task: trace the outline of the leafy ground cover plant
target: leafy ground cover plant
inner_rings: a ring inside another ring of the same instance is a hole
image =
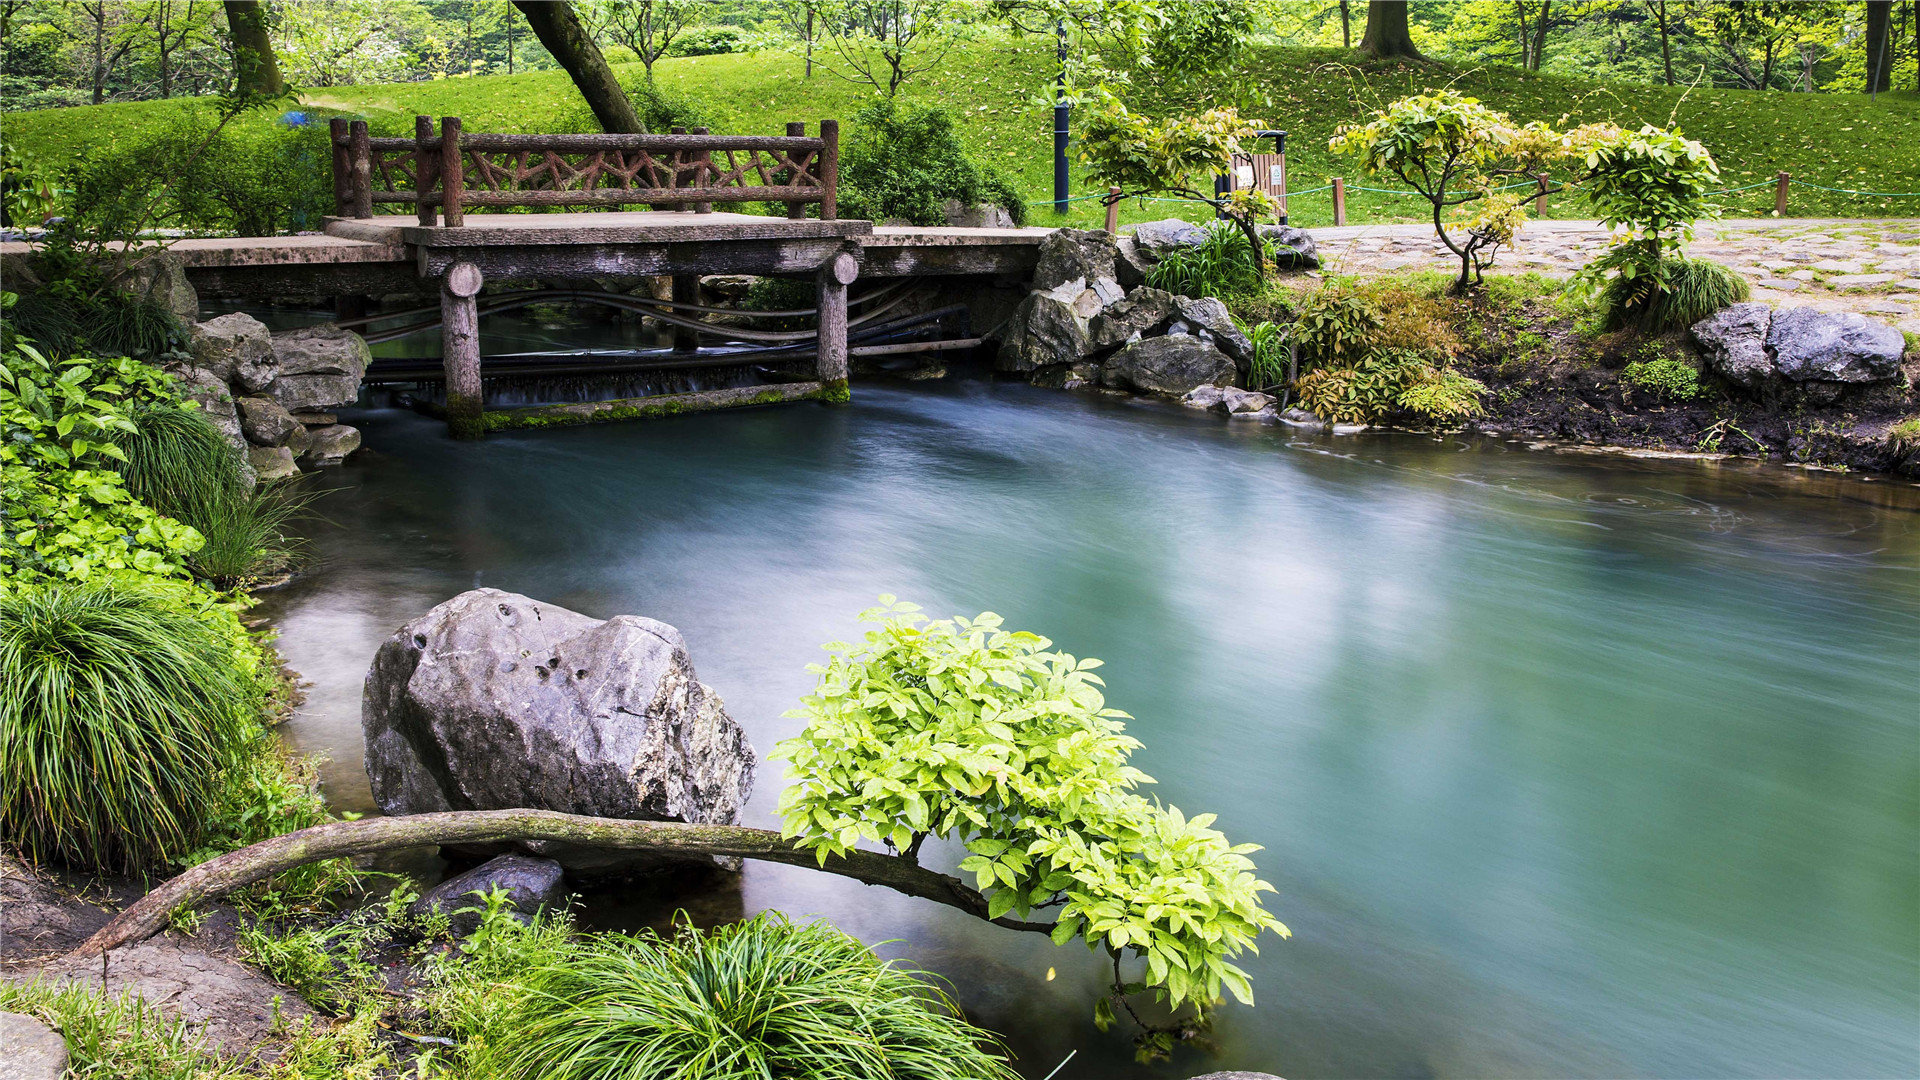
[[[1265,931],[1289,934],[1259,903],[1271,886],[1255,876],[1250,845],[1233,845],[1213,827],[1212,814],[1187,815],[1137,793],[1151,779],[1128,763],[1137,742],[1124,733],[1124,713],[1106,707],[1095,661],[1053,651],[1043,636],[1004,630],[997,614],[927,622],[915,606],[885,597],[861,619],[876,625],[859,644],[833,643],[816,688],[791,715],[808,721],[805,731],[776,748],[795,781],[779,799],[784,832],[824,861],[868,839],[915,860],[928,838],[957,841],[970,852],[960,866],[987,895],[992,918],[1057,908],[1050,936],[1060,945],[1077,937],[1114,960],[1114,995],[1099,1002],[1095,1018],[1104,1025],[1129,993],[1148,990],[1173,1008],[1192,1006],[1199,1019],[1144,1032],[1141,1049],[1148,1056],[1165,1052],[1179,1034],[1204,1028],[1206,1012],[1227,992],[1248,1003],[1253,996],[1244,971],[1231,962]],[[1137,960],[1142,970],[1134,979],[1122,974],[1122,959]]]
[[[1669,357],[1629,363],[1622,372],[1622,381],[1661,400],[1684,401],[1700,397],[1706,391],[1699,381],[1699,372],[1690,366]]]
[[[134,872],[184,856],[202,838],[226,772],[246,742],[261,703],[246,637],[233,615],[184,586],[101,581],[86,583],[43,583],[0,596],[0,825],[10,840],[35,859],[56,859],[79,868]]]

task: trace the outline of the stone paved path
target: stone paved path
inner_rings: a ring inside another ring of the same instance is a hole
[[[1866,220],[1812,219],[1729,219],[1701,225],[1689,254],[1723,263],[1747,278],[1754,288],[1753,298],[1779,306],[1809,307],[1825,311],[1855,311],[1885,321],[1905,331],[1920,332],[1920,219]],[[1458,262],[1434,237],[1430,225],[1394,224],[1311,229],[1327,267],[1340,272],[1365,273],[1421,269],[1457,270]],[[1595,222],[1547,220],[1530,223],[1514,250],[1502,250],[1492,272],[1535,272],[1554,277],[1566,277],[1606,249],[1608,232]]]

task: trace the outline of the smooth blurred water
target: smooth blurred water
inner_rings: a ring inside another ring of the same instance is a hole
[[[1099,1034],[1089,1021],[1102,969],[1085,950],[979,924],[952,911],[806,870],[750,865],[736,892],[671,899],[721,913],[770,908],[820,916],[950,977],[974,1019],[1007,1033],[1035,1079],[1077,1050],[1060,1077],[1183,1077],[1217,1068],[1265,1069],[1286,1076],[1912,1076],[1920,1074],[1920,489],[1780,469],[1580,456],[1401,434],[1323,440],[1171,409],[970,380],[898,390],[859,385],[852,407],[798,406],[450,443],[435,422],[390,409],[354,415],[371,449],[332,475],[312,574],[267,602],[290,664],[314,683],[290,734],[299,749],[328,754],[327,793],[341,809],[369,809],[359,730],[360,682],[377,644],[402,622],[477,584],[514,590],[598,616],[640,612],[681,628],[699,669],[763,753],[798,727],[782,715],[810,685],[804,667],[883,591],[945,613],[993,610],[1077,654],[1104,657],[1111,704],[1128,711],[1161,796],[1189,812],[1215,811],[1231,838],[1266,846],[1256,857],[1294,940],[1267,939],[1250,966],[1260,1003],[1222,1010],[1213,1055],[1186,1050],[1172,1066],[1134,1067],[1126,1033]],[[646,921],[659,898],[600,896],[593,920]],[[781,772],[767,765],[747,818],[769,826]]]

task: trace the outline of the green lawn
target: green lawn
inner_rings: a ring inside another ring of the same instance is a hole
[[[1672,89],[1634,84],[1598,84],[1492,66],[1470,70],[1355,63],[1344,50],[1265,47],[1251,50],[1239,70],[1200,86],[1136,91],[1149,109],[1236,105],[1248,116],[1289,131],[1289,174],[1294,190],[1322,187],[1329,176],[1351,172],[1324,149],[1333,129],[1410,90],[1449,84],[1525,119],[1666,123],[1669,117],[1715,152],[1728,187],[1771,181],[1778,170],[1826,187],[1881,192],[1920,192],[1920,95],[1907,91],[1884,94],[1875,102],[1863,95]],[[1008,173],[1035,204],[1051,197],[1051,108],[1045,101],[1053,63],[1051,42],[988,39],[951,52],[938,68],[906,84],[905,99],[953,109],[971,151]],[[461,115],[466,131],[584,130],[588,113],[562,72],[310,90],[303,97],[310,107],[364,113],[379,133],[411,134],[414,113]],[[772,52],[665,60],[656,66],[660,82],[696,96],[715,119],[715,131],[779,134],[787,121],[849,116],[867,99],[862,88],[820,71],[805,79],[798,57]],[[48,161],[64,160],[103,143],[135,136],[205,104],[172,100],[5,114],[5,136],[14,146]],[[1842,194],[1795,186],[1788,211],[1796,217],[1920,216],[1920,196],[1889,198]],[[1406,197],[1354,190],[1380,185],[1349,176],[1349,221],[1413,220],[1419,207]],[[1725,197],[1729,216],[1762,216],[1772,210],[1771,183]],[[1291,208],[1296,223],[1330,224],[1330,196],[1324,191],[1296,197]],[[1123,206],[1124,222],[1197,213],[1191,205],[1168,202]],[[1081,202],[1065,220],[1035,205],[1034,223],[1094,223],[1101,217],[1097,203]],[[1563,197],[1549,216],[1585,217],[1583,204]],[[640,79],[639,64],[622,66],[623,79]]]

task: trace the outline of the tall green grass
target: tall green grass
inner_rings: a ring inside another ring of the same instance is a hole
[[[262,699],[249,673],[241,667],[231,631],[177,587],[101,581],[36,585],[0,597],[0,833],[34,859],[54,859],[79,868],[132,872],[163,864],[188,852],[201,837],[218,801],[223,774],[248,740]]]
[[[607,935],[525,973],[519,981],[527,995],[507,1028],[511,1036],[492,1041],[499,1075],[557,1080],[680,1080],[765,1080],[770,1077],[805,1077],[823,1080],[1015,1080],[991,1035],[969,1024],[948,998],[901,965],[880,961],[860,942],[824,923],[796,926],[774,912],[707,932],[683,927],[674,937]]]
[[[243,482],[238,451],[196,410],[165,403],[136,409],[132,417],[136,430],[120,443],[127,459],[120,468],[130,491],[146,505],[197,529],[206,541],[188,560],[196,574],[222,588],[233,588],[293,566],[303,545],[290,526],[310,504],[314,493],[286,484],[255,489]]]
[[[1609,278],[1601,292],[1597,304],[1604,330],[1617,330],[1631,326],[1652,334],[1681,330],[1735,303],[1747,300],[1751,296],[1749,282],[1722,265],[1708,260],[1685,258],[1673,261],[1667,268],[1665,287],[1655,292],[1645,279]]]

